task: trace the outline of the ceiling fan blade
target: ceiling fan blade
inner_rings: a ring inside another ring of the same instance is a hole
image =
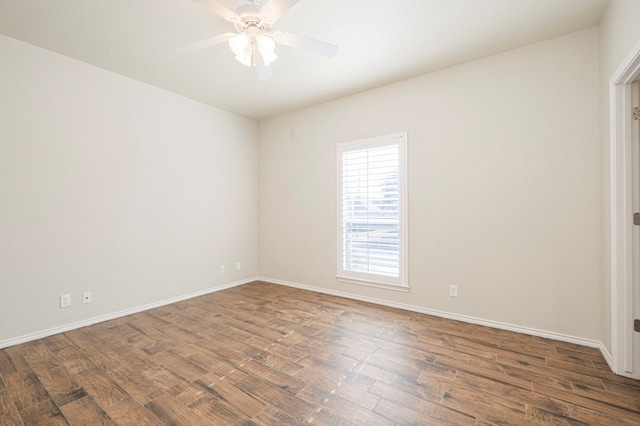
[[[236,33],[225,33],[220,35],[216,36],[179,48],[178,52],[182,54],[190,54],[203,49],[227,42],[230,38],[236,36]]]
[[[240,18],[235,12],[231,10],[219,3],[215,0],[193,0],[202,6],[208,9],[214,13],[232,22]]]
[[[267,3],[262,7],[260,11],[262,15],[272,23],[272,24],[282,17],[288,10],[296,4],[300,0],[267,0]]]
[[[291,47],[300,49],[326,57],[333,57],[337,55],[338,50],[338,46],[314,39],[295,34],[282,31],[280,31],[275,34],[275,41],[280,44]]]
[[[264,58],[258,48],[254,48],[254,57],[257,75],[259,80],[263,81],[271,79],[273,75],[270,67],[265,64]]]

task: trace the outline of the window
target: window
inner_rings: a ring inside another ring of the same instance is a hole
[[[338,279],[345,281],[397,289],[408,289],[407,273],[406,168],[406,133],[340,144],[337,146],[338,168]]]

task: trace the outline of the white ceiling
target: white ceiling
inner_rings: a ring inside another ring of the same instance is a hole
[[[257,120],[354,93],[597,25],[608,0],[300,0],[274,25],[274,29],[288,31],[339,45],[339,54],[332,60],[282,46],[276,48],[279,58],[272,66],[274,79],[258,82],[254,71],[238,63],[227,46],[223,44],[188,55],[177,53],[178,48],[218,34],[233,31],[233,25],[191,0],[0,0],[0,33],[250,118]],[[245,0],[218,0],[231,9],[249,2]]]

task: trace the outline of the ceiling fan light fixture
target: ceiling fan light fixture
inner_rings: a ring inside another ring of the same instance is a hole
[[[244,32],[230,38],[228,42],[230,48],[233,52],[237,56],[243,55],[248,49],[250,42],[249,37]]]
[[[264,35],[260,35],[256,37],[257,43],[258,48],[264,60],[266,66],[267,66],[274,62],[278,57],[274,52],[276,45],[274,39],[268,36]]]
[[[244,53],[235,56],[235,59],[242,64],[246,66],[251,67],[253,64],[253,56],[250,51],[249,53],[243,52]]]
[[[275,49],[276,45],[275,40],[272,38],[263,34],[262,35],[258,35],[257,38],[258,45],[260,49],[263,54],[268,53],[273,53]]]
[[[268,66],[275,61],[278,57],[278,55],[273,52],[264,53],[261,51],[264,61],[266,66]]]
[[[273,76],[269,65],[275,61],[278,57],[275,50],[277,44],[305,50],[326,57],[334,57],[337,53],[337,46],[310,38],[282,31],[273,32],[273,24],[277,21],[292,7],[300,0],[241,0],[244,4],[232,10],[217,0],[194,0],[234,25],[237,33],[227,33],[204,40],[182,49],[182,53],[189,53],[227,41],[237,61],[248,67],[255,67],[259,80],[268,80]]]
[[[241,33],[236,36],[230,38],[228,42],[230,49],[234,52],[236,60],[246,66],[250,67],[255,66],[255,56],[258,50],[262,57],[266,66],[274,62],[279,57],[274,52],[276,45],[275,41],[271,37],[261,34],[254,36],[249,35],[245,33]]]

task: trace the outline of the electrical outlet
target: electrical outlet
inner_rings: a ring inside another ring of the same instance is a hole
[[[237,271],[241,270],[241,262],[239,261],[237,262],[236,263],[236,270],[239,270]]]
[[[225,273],[226,270],[225,265],[220,265],[220,272],[221,274]]]
[[[69,294],[65,294],[60,296],[60,307],[62,308],[71,306],[71,295]]]
[[[451,297],[458,297],[458,286],[456,285],[450,285],[450,289],[449,294]]]
[[[83,293],[83,297],[82,302],[84,304],[88,304],[92,302],[92,293],[89,291],[87,291]]]

